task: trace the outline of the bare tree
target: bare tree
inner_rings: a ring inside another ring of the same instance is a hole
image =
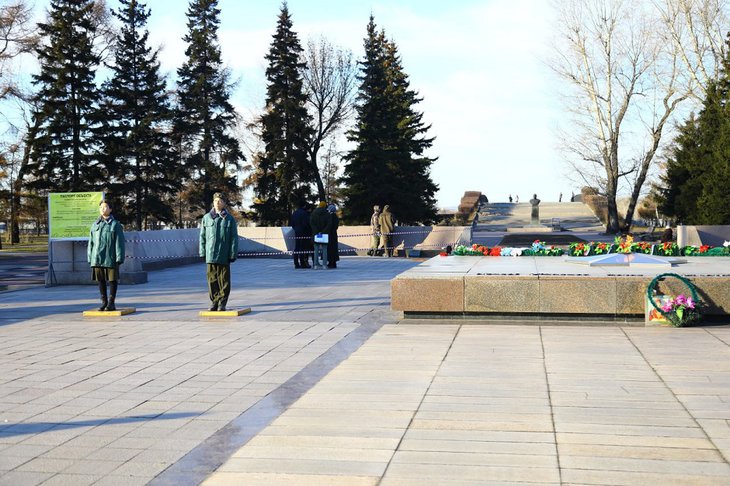
[[[324,183],[327,200],[338,204],[343,200],[342,191],[337,174],[340,168],[339,162],[342,160],[342,154],[337,148],[337,144],[335,139],[329,140],[327,148],[322,156],[322,174],[324,178]]]
[[[729,2],[725,0],[652,0],[654,6],[659,15],[667,36],[674,46],[686,71],[692,82],[692,95],[700,101],[705,98],[707,86],[718,77],[721,63],[725,56],[726,43],[724,37],[730,25],[728,14]]]
[[[309,149],[309,159],[316,174],[319,197],[323,200],[327,197],[327,189],[323,181],[322,172],[328,170],[329,166],[320,168],[318,162],[318,154],[326,139],[333,137],[351,115],[353,111],[356,82],[356,70],[351,51],[333,47],[323,36],[316,40],[309,39],[303,56],[307,67],[303,74],[304,88],[308,98],[308,107],[313,119],[313,135]]]
[[[96,53],[100,56],[101,62],[105,62],[109,58],[113,51],[118,33],[118,28],[114,22],[114,18],[105,0],[95,0],[92,11],[92,20],[95,27],[93,40]]]
[[[28,90],[22,87],[16,72],[18,58],[33,52],[39,41],[37,26],[34,21],[33,6],[24,0],[14,0],[0,6],[0,102],[3,106],[3,152],[2,157],[6,162],[4,171],[7,181],[10,212],[10,243],[19,243],[19,226],[18,217],[20,210],[20,191],[27,163],[26,155],[28,126],[27,117]],[[16,122],[9,112],[20,114],[27,124],[24,128]]]
[[[14,60],[23,54],[32,52],[38,41],[37,28],[33,20],[33,8],[23,0],[15,0],[5,5],[0,5],[0,102],[10,97],[21,97],[22,93],[18,86],[15,77]]]
[[[19,56],[33,52],[41,41],[36,23],[34,19],[34,7],[26,0],[12,0],[6,4],[0,5],[0,102],[11,96],[27,101],[27,89],[22,89],[17,83],[13,63]],[[94,41],[99,54],[104,61],[113,45],[116,32],[112,17],[105,0],[97,0],[94,4],[92,15],[96,27]]]
[[[675,43],[671,42],[661,22],[656,21],[656,11],[648,4],[620,0],[561,0],[556,3],[562,40],[556,46],[558,50],[551,66],[571,89],[567,105],[572,115],[572,125],[563,138],[569,162],[582,180],[595,187],[607,198],[608,213],[607,232],[616,233],[621,229],[616,199],[620,189],[628,190],[631,198],[624,219],[624,229],[630,228],[638,199],[657,152],[662,145],[664,131],[682,101],[692,95],[692,83],[681,60],[681,54]]]

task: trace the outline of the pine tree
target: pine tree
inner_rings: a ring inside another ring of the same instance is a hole
[[[282,4],[276,30],[266,58],[269,64],[266,70],[267,88],[266,111],[260,119],[264,152],[258,155],[258,171],[257,184],[254,191],[257,198],[254,207],[260,221],[267,224],[285,223],[298,200],[311,196],[311,185],[315,182],[316,172],[309,162],[308,151],[312,130],[306,106],[307,99],[304,93],[301,73],[305,66],[301,59],[302,48],[297,35],[292,29],[292,21],[286,3]]]
[[[657,189],[661,210],[667,215],[676,217],[680,221],[686,224],[717,225],[730,224],[730,207],[727,203],[727,196],[730,192],[730,53],[727,53],[717,83],[711,83],[708,87],[702,109],[697,118],[692,117],[681,127],[670,156],[667,161],[666,170]],[[726,43],[730,48],[730,34]]]
[[[384,30],[378,31],[371,15],[365,40],[365,57],[361,64],[360,85],[356,109],[357,119],[355,128],[348,133],[348,139],[357,145],[348,155],[343,179],[346,185],[344,215],[347,222],[364,224],[368,221],[373,204],[389,204],[397,218],[403,223],[427,223],[435,217],[436,211],[434,197],[437,187],[430,179],[429,171],[434,159],[422,155],[432,145],[433,139],[424,137],[430,127],[423,124],[422,114],[415,111],[414,106],[422,100],[410,88],[408,78],[404,71],[394,42],[387,40]]]
[[[49,21],[38,25],[44,41],[37,50],[41,73],[33,76],[33,82],[37,89],[34,99],[35,110],[33,115],[39,128],[32,142],[32,156],[28,168],[32,179],[27,185],[42,192],[51,189],[55,191],[84,191],[97,188],[105,175],[97,163],[95,156],[96,149],[93,142],[93,118],[98,107],[99,93],[95,83],[95,71],[101,60],[93,50],[94,25],[92,21],[93,0],[50,0]]]
[[[185,53],[188,59],[178,71],[178,106],[176,111],[174,130],[176,138],[175,144],[191,183],[189,201],[191,209],[204,211],[211,205],[213,192],[222,191],[227,193],[230,204],[234,205],[240,202],[240,191],[236,181],[241,162],[245,160],[237,140],[230,132],[236,126],[237,116],[229,100],[230,94],[229,72],[223,67],[217,35],[220,11],[217,0],[191,0],[187,13],[188,21],[188,32],[183,39],[189,44]]]
[[[411,90],[408,78],[403,69],[396,45],[388,40],[385,45],[387,72],[390,78],[389,89],[395,102],[391,107],[395,112],[394,119],[396,123],[396,138],[394,158],[398,161],[394,168],[394,175],[397,179],[398,192],[394,210],[400,219],[406,223],[431,222],[436,216],[436,206],[435,194],[438,188],[430,178],[430,167],[436,159],[424,156],[424,152],[432,146],[434,138],[427,138],[426,134],[431,127],[422,123],[423,115],[412,108],[422,100],[415,91]]]
[[[115,49],[111,77],[104,85],[100,136],[103,146],[103,159],[112,178],[109,188],[115,199],[123,203],[116,210],[121,219],[134,221],[137,230],[143,229],[143,222],[150,216],[166,222],[174,221],[171,199],[180,187],[177,163],[168,138],[168,133],[172,114],[167,97],[165,80],[160,77],[160,67],[156,54],[148,45],[148,32],[146,28],[149,11],[144,4],[134,0],[120,0],[121,8],[113,13],[122,23]]]
[[[702,191],[704,165],[694,163],[703,159],[705,150],[700,144],[700,122],[692,115],[679,129],[679,133],[675,139],[666,163],[666,170],[660,177],[660,182],[654,189],[660,210],[663,214],[673,217],[682,222],[688,222],[695,218],[697,210],[697,201]]]
[[[730,205],[728,205],[728,195],[730,195],[730,79],[728,79],[730,64],[726,58],[723,74],[719,80],[717,88],[711,85],[707,92],[707,99],[710,100],[701,116],[701,125],[703,129],[701,142],[708,148],[706,156],[694,161],[689,167],[691,180],[686,185],[684,192],[688,194],[687,188],[695,187],[701,184],[701,191],[699,196],[696,200],[696,215],[692,218],[696,224],[709,225],[725,225],[730,224]]]

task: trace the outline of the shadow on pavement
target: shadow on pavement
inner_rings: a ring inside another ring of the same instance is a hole
[[[140,415],[128,417],[118,417],[107,419],[102,419],[58,422],[28,422],[13,424],[6,424],[0,425],[0,437],[36,434],[44,432],[54,431],[82,427],[92,427],[102,425],[108,425],[164,420],[172,420],[198,416],[202,414],[191,412],[177,412],[175,413],[168,413]]]

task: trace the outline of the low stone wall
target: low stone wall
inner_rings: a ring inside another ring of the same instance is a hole
[[[146,283],[148,271],[175,266],[201,262],[199,255],[199,228],[188,229],[148,231],[125,231],[125,263],[120,267],[122,284]],[[46,285],[67,284],[91,284],[90,269],[87,259],[87,241],[64,241],[51,241],[49,255],[51,271],[46,274]],[[396,228],[393,240],[397,253],[404,254],[405,249],[417,248],[434,252],[447,245],[470,244],[471,230],[467,227],[418,227],[402,226]],[[294,233],[291,227],[239,227],[239,256],[288,257],[294,249]],[[341,226],[338,230],[339,248],[342,255],[364,255],[371,245],[370,226]]]
[[[688,245],[697,246],[706,245],[715,246],[722,246],[725,241],[730,241],[730,225],[707,225],[703,226],[695,225],[679,225],[677,228],[677,243],[680,248]]]
[[[660,273],[675,273],[690,277],[697,288],[701,300],[708,305],[703,311],[708,315],[727,316],[730,312],[730,257],[686,257],[688,263],[672,268],[659,269],[616,267],[601,269],[580,267],[556,257],[465,257],[433,258],[399,275],[391,281],[391,305],[393,310],[402,311],[407,318],[426,314],[459,316],[498,315],[629,317],[644,315],[646,289],[651,280]],[[674,295],[688,290],[679,282],[669,279],[660,285],[661,292]]]

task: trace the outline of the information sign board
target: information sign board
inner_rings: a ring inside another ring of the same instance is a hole
[[[49,193],[49,239],[54,240],[88,240],[91,224],[99,217],[99,205],[104,196],[104,192],[80,192],[76,193]]]

